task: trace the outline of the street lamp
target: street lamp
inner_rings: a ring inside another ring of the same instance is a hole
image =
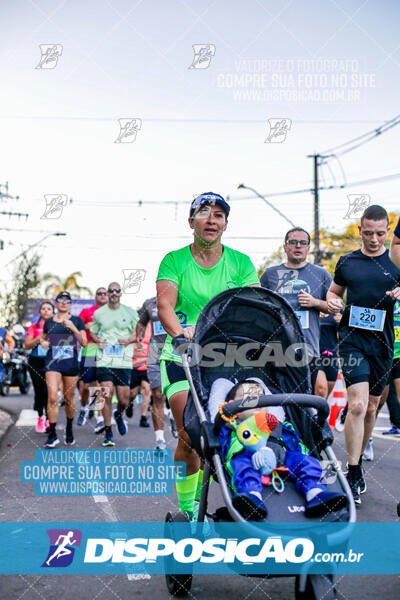
[[[64,236],[68,235],[66,233],[58,232],[54,232],[48,234],[41,239],[37,242],[28,247],[28,248],[6,264],[5,267],[7,267],[11,264],[17,260],[22,256],[26,254],[29,250],[38,245],[42,242],[48,238],[52,236]]]
[[[284,219],[293,227],[297,226],[277,208],[271,203],[262,195],[255,190],[254,188],[247,186],[244,184],[239,184],[237,189],[247,189],[253,192],[260,198],[265,202],[276,212]]]

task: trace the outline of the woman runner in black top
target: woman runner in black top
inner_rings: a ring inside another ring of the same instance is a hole
[[[78,343],[85,347],[87,343],[85,325],[80,317],[73,316],[69,313],[72,300],[70,294],[64,291],[57,295],[55,303],[57,310],[57,315],[47,320],[44,326],[43,337],[51,343],[46,357],[45,366],[46,381],[48,392],[48,403],[47,412],[50,425],[49,437],[44,446],[53,449],[59,442],[56,432],[56,426],[58,414],[58,389],[62,381],[63,384],[66,416],[67,420],[65,440],[66,445],[75,445],[72,427],[75,408],[74,394],[79,374],[78,351]]]

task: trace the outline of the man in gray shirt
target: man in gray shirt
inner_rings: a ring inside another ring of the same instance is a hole
[[[326,294],[333,279],[326,269],[307,262],[307,258],[310,248],[310,235],[303,228],[297,227],[288,231],[285,236],[284,249],[287,256],[287,262],[278,266],[267,268],[260,279],[262,287],[269,288],[282,296],[291,306],[296,313],[301,325],[306,342],[311,346],[313,355],[310,364],[312,386],[314,391],[318,370],[320,326],[319,317],[320,312],[328,313]]]

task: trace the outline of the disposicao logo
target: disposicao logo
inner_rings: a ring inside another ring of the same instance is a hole
[[[41,566],[44,567],[67,567],[72,563],[74,555],[75,548],[80,546],[82,538],[82,531],[75,529],[55,529],[46,531],[49,537],[50,545],[49,551],[46,559]]]

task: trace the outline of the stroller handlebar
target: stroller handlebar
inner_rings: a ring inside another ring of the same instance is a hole
[[[286,393],[288,394],[274,394],[255,397],[249,397],[229,402],[223,406],[223,413],[226,418],[231,418],[238,413],[246,410],[272,406],[295,406],[301,408],[315,408],[318,412],[318,421],[321,425],[328,418],[330,410],[327,401],[322,397],[306,394]]]
[[[171,342],[174,349],[181,355],[185,354],[188,348],[189,344],[187,340],[183,334],[179,334],[179,335],[172,338]]]

